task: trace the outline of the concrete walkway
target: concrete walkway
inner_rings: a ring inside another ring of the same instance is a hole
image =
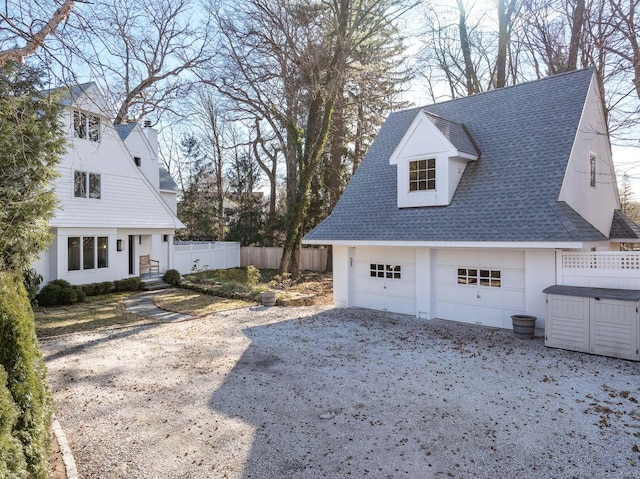
[[[145,317],[154,319],[163,322],[176,322],[195,319],[193,315],[168,311],[157,307],[153,301],[154,296],[163,292],[170,291],[165,289],[160,291],[149,291],[133,295],[126,299],[124,303],[126,309],[134,314]]]

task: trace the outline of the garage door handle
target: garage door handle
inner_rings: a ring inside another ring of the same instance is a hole
[[[478,294],[477,293],[477,298],[480,299],[480,295]]]

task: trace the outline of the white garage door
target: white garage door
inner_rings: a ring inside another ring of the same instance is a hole
[[[453,250],[438,250],[436,256],[436,318],[507,328],[511,328],[511,314],[524,314],[525,308],[525,255],[523,251],[506,251],[464,250],[457,249]]]
[[[355,306],[378,310],[415,315],[416,309],[415,293],[416,294],[415,248],[365,247],[357,247],[354,251],[354,265],[353,272],[355,276],[353,302]]]

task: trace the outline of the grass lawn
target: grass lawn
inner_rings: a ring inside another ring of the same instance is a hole
[[[124,308],[124,300],[133,293],[127,292],[87,297],[85,301],[71,305],[51,307],[38,307],[34,309],[37,336],[42,338],[65,334],[152,323],[154,320],[135,315]],[[203,294],[185,289],[179,289],[158,294],[153,299],[158,307],[171,311],[200,316],[226,310],[252,306],[256,302],[240,299],[231,299]],[[316,304],[332,302],[331,291],[332,283],[330,274],[324,274],[305,272],[301,279],[281,290],[284,295],[288,292],[311,293],[316,294]],[[243,294],[253,289],[247,286],[247,268],[231,268],[233,269],[208,271],[185,276],[193,281],[208,284],[219,281],[232,290],[239,286],[244,289]],[[270,283],[278,271],[265,269],[261,271],[260,281],[256,286],[258,291],[274,287]]]
[[[91,331],[100,329],[149,323],[153,321],[130,313],[124,307],[124,299],[134,293],[126,292],[99,296],[87,297],[84,302],[71,305],[51,307],[38,307],[34,309],[36,333],[40,337],[46,337],[70,333]]]

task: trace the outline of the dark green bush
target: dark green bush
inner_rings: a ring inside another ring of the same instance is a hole
[[[73,286],[65,280],[58,279],[50,282],[37,294],[36,298],[40,306],[48,306],[70,304],[80,301],[84,301],[86,295],[80,286]]]
[[[82,289],[87,296],[94,296],[100,294],[101,287],[100,287],[99,283],[92,283],[88,284],[82,285]]]
[[[51,399],[46,380],[46,370],[35,333],[33,312],[25,289],[22,283],[22,275],[6,272],[0,272],[0,363],[6,372],[6,386],[17,408],[18,415],[13,425],[13,437],[20,441],[26,464],[28,477],[39,479],[46,479],[48,475],[48,460],[52,411]],[[14,467],[20,467],[20,460],[15,454],[5,457],[4,452],[0,457],[0,463],[4,463],[3,467]],[[12,413],[6,408],[3,413],[10,419]],[[22,475],[9,475],[8,477],[26,477]],[[14,463],[10,466],[8,460]]]
[[[83,290],[81,286],[73,286],[73,288],[76,293],[76,301],[79,302],[83,302],[86,298],[86,294]]]
[[[142,284],[139,277],[133,277],[114,281],[114,285],[115,291],[119,292],[132,291],[136,291],[140,289]]]
[[[165,273],[162,278],[165,283],[170,284],[176,286],[180,284],[181,279],[181,275],[179,271],[175,269],[170,269],[165,272]]]
[[[17,422],[19,411],[10,392],[7,388],[7,375],[3,366],[0,365],[0,478],[26,477],[27,473],[26,468],[26,463],[21,443],[13,434],[13,430]]]
[[[101,283],[100,282],[101,288],[101,293],[99,294],[107,294],[112,292],[114,288],[114,286],[113,282],[109,281],[105,281]]]

